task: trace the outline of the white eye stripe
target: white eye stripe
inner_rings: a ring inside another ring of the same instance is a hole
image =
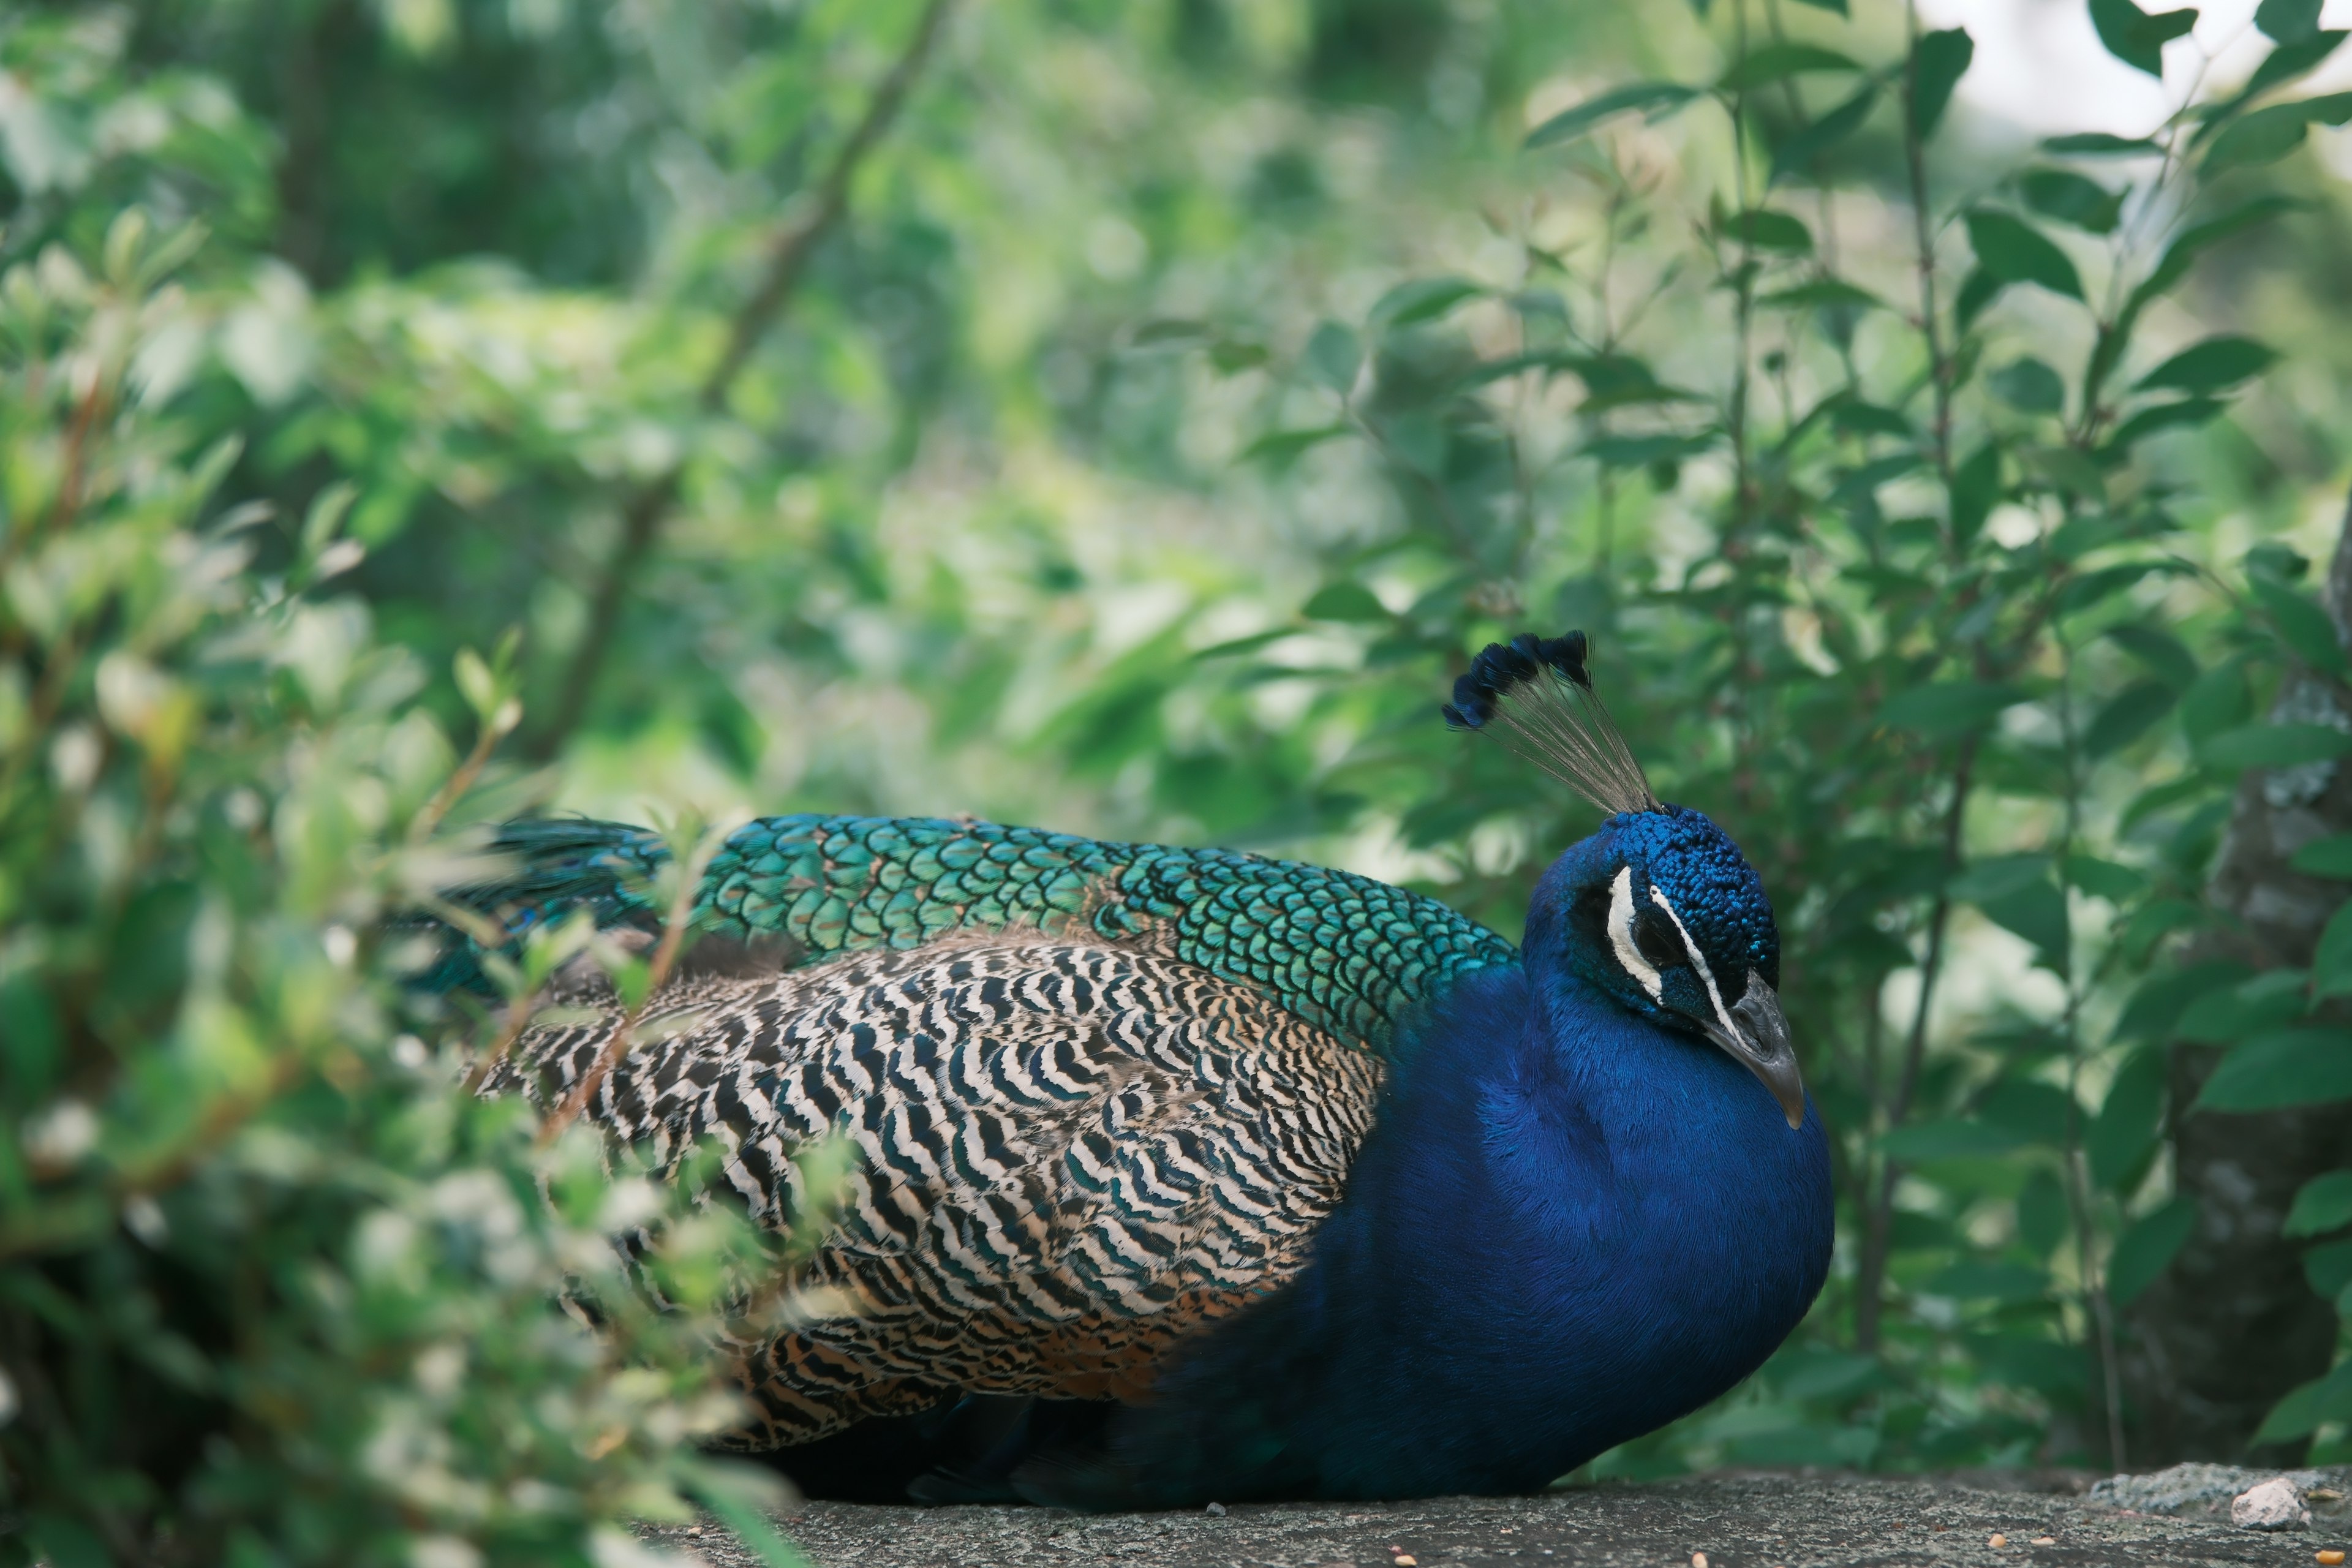
[[[1733,1039],[1741,1038],[1741,1033],[1730,1016],[1712,972],[1677,913],[1661,890],[1654,886],[1651,889],[1651,899],[1673,922],[1695,967],[1702,979],[1719,1023]]]
[[[1612,883],[1608,923],[1611,939],[1621,965],[1640,983],[1654,1002],[1663,999],[1663,975],[1641,952],[1633,938],[1633,908],[1631,867],[1623,867]]]

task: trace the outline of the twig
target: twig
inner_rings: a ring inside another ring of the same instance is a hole
[[[896,63],[877,85],[862,119],[841,147],[801,217],[786,224],[775,241],[761,283],[736,316],[724,353],[702,384],[697,404],[705,414],[719,412],[758,342],[796,292],[813,252],[846,211],[850,186],[860,165],[889,129],[934,45],[954,0],[929,0]],[[683,459],[635,491],[624,510],[621,536],[592,595],[585,632],[568,668],[547,725],[533,735],[526,751],[539,761],[551,757],[580,722],[601,669],[628,588],[661,531],[683,482]]]

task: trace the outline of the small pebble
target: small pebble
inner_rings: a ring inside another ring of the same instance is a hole
[[[2051,1545],[2057,1544],[2054,1537],[2046,1535],[2040,1537],[2033,1538],[2031,1543],[2037,1546]]]
[[[1400,1553],[1393,1558],[1394,1568],[1417,1568],[1417,1560],[1413,1555],[1407,1553]]]
[[[2233,1499],[2231,1507],[2231,1522],[2242,1529],[2269,1531],[2299,1530],[2310,1524],[2310,1513],[2304,1505],[2301,1492],[2292,1479],[2282,1475],[2254,1486]]]
[[[1209,1515],[1221,1517],[1225,1516],[1227,1511],[1224,1506],[1220,1502],[1212,1500],[1206,1507],[1205,1510]]]
[[[1708,1560],[1705,1552],[1695,1552],[1691,1558],[1691,1568],[1709,1568]]]
[[[703,1528],[699,1525],[688,1526],[687,1532],[689,1537],[700,1537],[703,1533]]]
[[[1994,1533],[1989,1539],[1988,1543],[1990,1547],[1996,1549],[2005,1548],[2008,1544],[2007,1537],[2000,1533]]]
[[[2329,1549],[2315,1552],[2315,1560],[2327,1568],[2336,1568],[2346,1562],[2346,1552],[2341,1550]]]

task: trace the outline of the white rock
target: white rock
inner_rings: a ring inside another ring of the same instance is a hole
[[[2301,1489],[2286,1476],[2278,1476],[2256,1485],[2235,1498],[2231,1504],[2231,1522],[2240,1528],[2263,1531],[2297,1530],[2308,1526],[2311,1518],[2308,1509],[2305,1507]]]

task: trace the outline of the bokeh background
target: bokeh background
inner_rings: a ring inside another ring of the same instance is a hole
[[[818,809],[983,817],[1310,858],[1423,887],[1516,936],[1533,877],[1593,816],[1528,769],[1442,730],[1436,700],[1485,640],[1577,626],[1663,794],[1717,815],[1760,868],[1780,910],[1801,1053],[1840,1145],[1841,1247],[1814,1320],[1749,1386],[1593,1468],[1606,1476],[1734,1465],[2094,1467],[2345,1452],[2352,1374],[2332,1375],[2348,1284],[2352,927],[2334,924],[2352,864],[2341,536],[2352,348],[2352,56],[2315,0],[2145,13],[2127,0],[149,0],[16,5],[0,19],[0,243],[9,394],[0,971],[8,1038],[7,1485],[54,1562],[117,1560],[156,1530],[289,1562],[334,1549],[470,1563],[732,1484],[662,1468],[696,1424],[632,1410],[551,1514],[460,1485],[508,1407],[572,1385],[581,1354],[509,1345],[508,1383],[426,1363],[544,1280],[481,1263],[447,1183],[545,1184],[528,1133],[443,1101],[500,1023],[403,1011],[396,921],[456,877],[467,825],[537,806],[646,820]],[[365,1285],[395,1210],[415,1220],[408,1305],[344,1343],[315,1269]],[[259,1396],[235,1301],[267,1300],[317,1352]],[[345,1200],[296,1224],[260,1194],[312,1180],[293,1148],[367,1150]],[[172,1460],[103,1409],[144,1378],[198,1436]],[[651,1356],[688,1400],[691,1360],[651,1328],[593,1375]],[[590,1503],[608,1461],[651,1489]],[[422,1107],[472,1133],[391,1134]]]

